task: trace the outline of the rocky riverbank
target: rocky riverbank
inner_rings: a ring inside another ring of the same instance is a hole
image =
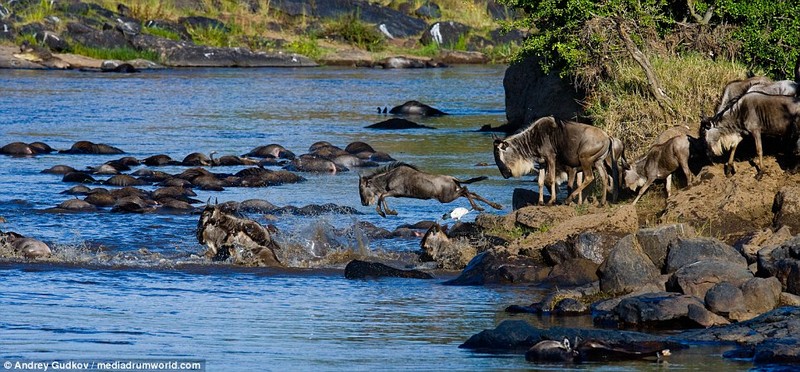
[[[7,45],[0,50],[0,68],[114,70],[101,67],[105,59],[116,59],[140,69],[158,66],[122,58],[104,58],[99,55],[135,55],[163,66],[176,67],[309,67],[321,64],[360,67],[409,68],[439,67],[449,64],[487,63],[490,59],[482,50],[521,42],[521,32],[504,33],[494,29],[488,34],[491,39],[479,36],[483,32],[460,23],[442,19],[438,4],[428,3],[424,12],[405,7],[403,11],[358,0],[316,1],[312,4],[287,1],[268,3],[269,11],[251,7],[246,14],[235,16],[221,12],[220,18],[196,15],[178,16],[177,14],[213,13],[206,3],[190,1],[180,5],[169,17],[155,9],[151,12],[121,4],[112,10],[92,2],[66,1],[37,4],[22,2],[0,3],[0,44]],[[395,46],[397,51],[376,52],[344,42],[347,37],[325,25],[340,22],[349,14],[351,26],[361,28],[362,37],[374,34],[377,42]],[[256,35],[243,34],[238,18],[247,18],[254,22],[269,24],[269,28]],[[486,4],[485,15],[501,19],[508,16],[508,12],[500,12],[501,7],[491,1]],[[325,35],[324,45],[302,45],[302,35]],[[428,47],[436,49],[436,56],[411,55],[407,52]],[[298,23],[307,24],[309,17],[315,22],[300,29]],[[351,15],[351,9],[360,9]],[[98,58],[85,58],[91,54]],[[283,21],[269,21],[273,18]]]

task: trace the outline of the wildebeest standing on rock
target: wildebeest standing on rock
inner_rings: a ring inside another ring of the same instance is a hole
[[[384,218],[386,214],[397,215],[396,211],[389,209],[384,200],[388,197],[403,197],[421,199],[435,199],[442,203],[448,203],[460,197],[466,197],[474,210],[482,211],[483,209],[475,203],[474,199],[481,201],[496,209],[503,209],[501,205],[490,201],[468,190],[464,185],[486,179],[485,175],[463,181],[451,176],[426,173],[421,171],[413,165],[397,162],[360,177],[359,184],[359,191],[362,205],[367,206],[377,202],[376,211]]]
[[[666,179],[666,186],[667,198],[669,198],[671,189],[672,173],[680,167],[683,171],[687,180],[687,187],[691,186],[692,178],[692,173],[689,168],[688,162],[690,155],[690,142],[689,137],[685,135],[681,135],[672,138],[661,144],[657,144],[652,146],[645,157],[636,162],[633,168],[624,171],[624,178],[626,186],[635,192],[638,187],[641,187],[637,195],[632,204],[636,204],[641,197],[655,180]]]
[[[199,243],[207,246],[206,256],[216,261],[231,259],[233,263],[251,266],[282,266],[275,253],[280,247],[275,243],[269,230],[255,221],[238,216],[224,206],[224,205],[206,205],[198,222],[196,234]]]
[[[706,142],[708,150],[715,156],[721,156],[725,150],[730,150],[729,159],[725,166],[725,175],[735,174],[734,157],[738,144],[743,140],[743,136],[749,134],[754,138],[758,159],[756,165],[758,180],[763,176],[763,154],[762,135],[771,135],[785,138],[789,146],[797,146],[796,142],[799,131],[800,121],[800,98],[785,96],[770,95],[757,92],[752,92],[744,95],[735,103],[721,113],[711,118],[705,118],[701,121],[700,136]]]
[[[405,102],[403,105],[396,106],[389,110],[390,114],[400,115],[419,116],[438,116],[449,115],[444,112],[430,106],[422,103],[415,100]]]
[[[559,166],[579,168],[584,174],[585,179],[567,198],[568,203],[594,180],[592,169],[596,170],[603,186],[600,204],[605,204],[608,187],[606,180],[608,176],[604,164],[607,157],[612,156],[611,166],[614,188],[618,189],[619,181],[618,158],[614,151],[611,138],[601,129],[590,125],[562,120],[551,116],[538,119],[523,131],[503,139],[495,139],[494,144],[494,155],[497,166],[504,178],[519,177],[532,171],[536,162],[544,162],[551,182],[551,196],[548,204],[554,204],[556,199],[556,174]]]
[[[75,154],[121,154],[125,152],[118,148],[105,144],[98,144],[88,141],[79,141],[72,145],[70,149],[66,150],[59,151],[60,153]]]

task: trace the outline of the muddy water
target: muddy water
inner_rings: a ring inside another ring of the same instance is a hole
[[[204,251],[194,238],[197,214],[181,214],[51,213],[46,210],[72,197],[59,193],[72,186],[39,171],[61,163],[79,168],[101,164],[120,156],[51,154],[28,158],[0,157],[0,215],[8,219],[0,228],[39,238],[54,246],[55,259],[42,263],[0,263],[0,358],[18,360],[137,358],[186,358],[206,360],[209,370],[491,370],[507,370],[554,367],[529,365],[520,355],[485,355],[456,348],[478,330],[492,328],[505,317],[501,310],[511,304],[532,302],[540,293],[530,288],[441,286],[446,273],[431,281],[400,280],[350,281],[343,279],[340,258],[356,252],[354,241],[335,232],[362,220],[390,230],[402,224],[440,218],[445,212],[468,204],[464,199],[445,205],[432,201],[389,199],[399,216],[379,218],[372,207],[361,207],[358,197],[358,170],[333,175],[305,174],[305,183],[255,189],[229,188],[221,192],[198,191],[197,199],[222,201],[261,198],[280,206],[334,203],[355,208],[360,213],[350,215],[252,217],[276,225],[298,253],[287,270],[235,268],[225,264],[211,264],[196,256]],[[473,130],[504,123],[503,67],[482,66],[407,71],[334,69],[194,69],[115,75],[62,72],[0,71],[0,143],[42,141],[62,150],[81,139],[115,146],[140,159],[162,153],[179,160],[191,152],[242,154],[259,145],[278,143],[300,155],[313,143],[323,140],[342,147],[353,141],[364,141],[400,160],[418,165],[424,170],[467,178],[484,175],[490,178],[469,188],[505,206],[509,212],[513,187],[531,187],[529,180],[504,180],[493,165],[490,136]],[[386,119],[376,108],[400,104],[411,98],[428,103],[453,115],[417,121],[436,130],[372,131],[362,127]],[[714,368],[741,369],[747,366],[721,361],[718,349],[698,348],[676,357],[670,367],[689,370]],[[370,240],[360,253],[394,259],[418,248],[417,239]],[[632,363],[589,367],[614,370],[662,369],[663,365]],[[583,319],[566,319],[563,325],[592,326]],[[321,235],[330,243],[324,251],[314,251]],[[163,167],[158,170],[177,174],[183,167]],[[218,167],[215,172],[236,172],[239,167]]]

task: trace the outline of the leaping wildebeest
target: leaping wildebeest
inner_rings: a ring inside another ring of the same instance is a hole
[[[701,121],[700,135],[706,143],[709,151],[715,156],[721,156],[726,149],[730,151],[729,158],[725,166],[725,175],[731,175],[735,173],[733,161],[737,146],[743,139],[745,135],[750,134],[754,138],[758,160],[756,166],[758,180],[763,176],[763,151],[761,135],[785,136],[789,135],[796,136],[800,125],[800,98],[780,95],[770,95],[758,92],[751,92],[744,95],[727,109],[711,118],[705,118]]]
[[[362,205],[367,206],[377,202],[376,211],[384,218],[386,214],[397,215],[396,211],[388,208],[385,199],[389,197],[401,197],[421,199],[435,199],[442,203],[448,203],[460,197],[466,197],[473,209],[480,211],[485,210],[478,206],[473,199],[479,200],[496,209],[503,209],[502,205],[492,202],[469,190],[463,185],[487,179],[486,175],[466,180],[460,180],[452,176],[427,173],[410,164],[400,162],[396,162],[360,177],[359,182],[359,191]]]
[[[550,182],[551,190],[550,204],[554,204],[556,199],[556,180],[557,170],[569,167],[577,168],[585,174],[583,182],[573,190],[567,198],[566,203],[582,192],[594,179],[593,169],[597,171],[598,177],[602,182],[603,188],[600,204],[605,205],[608,185],[605,181],[609,177],[604,165],[608,156],[612,157],[611,165],[614,190],[618,189],[619,181],[618,157],[613,148],[611,138],[601,129],[590,125],[567,121],[550,116],[538,119],[523,131],[503,139],[494,139],[494,155],[497,166],[504,178],[519,177],[532,171],[536,162],[545,163],[547,178]]]

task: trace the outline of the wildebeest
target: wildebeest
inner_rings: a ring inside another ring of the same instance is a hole
[[[711,118],[704,118],[701,123],[700,134],[705,141],[708,149],[714,156],[721,156],[725,150],[730,150],[729,159],[725,166],[725,175],[730,175],[735,173],[733,161],[737,146],[742,140],[744,135],[750,134],[754,139],[758,160],[756,165],[758,178],[763,177],[763,152],[761,136],[766,135],[781,136],[794,135],[798,132],[797,128],[800,123],[800,99],[795,97],[763,94],[759,92],[752,92],[746,94],[726,110]]]
[[[7,233],[0,231],[0,246],[8,244],[16,253],[20,254],[26,258],[38,258],[50,256],[52,252],[47,244],[37,239],[25,237],[19,234],[12,232],[7,232]]]
[[[687,187],[691,186],[692,178],[692,174],[689,168],[688,163],[690,155],[690,144],[689,137],[685,135],[680,135],[672,138],[663,143],[653,145],[648,151],[647,155],[643,158],[637,161],[632,168],[624,171],[624,177],[625,185],[633,191],[640,187],[638,194],[632,204],[636,204],[641,197],[656,180],[666,179],[666,186],[667,198],[670,197],[672,178],[672,173],[680,167],[683,171],[687,179]]]
[[[272,239],[272,235],[268,229],[255,221],[235,215],[232,211],[227,210],[224,204],[209,204],[204,209],[198,221],[196,236],[199,243],[207,246],[206,256],[216,261],[231,259],[233,263],[251,266],[282,266],[275,253],[281,247]]]
[[[415,100],[405,102],[403,105],[396,106],[389,110],[390,114],[400,115],[423,116],[438,116],[449,115],[444,112],[430,106],[422,103]]]
[[[721,98],[716,110],[717,115],[733,104],[752,87],[755,85],[766,84],[772,82],[769,78],[762,76],[755,76],[741,80],[735,80],[727,83],[723,90]]]
[[[488,178],[484,176],[469,179],[463,181],[451,176],[434,174],[424,172],[412,165],[400,162],[396,162],[359,178],[359,191],[362,205],[367,206],[377,202],[376,210],[380,216],[386,217],[386,214],[397,215],[396,211],[388,208],[385,199],[389,197],[403,197],[421,199],[435,199],[442,203],[448,203],[460,197],[467,197],[473,209],[481,211],[484,209],[477,205],[473,199],[481,201],[496,209],[503,209],[501,205],[490,201],[468,190],[464,185]]]
[[[88,141],[78,141],[72,145],[70,149],[58,151],[61,153],[74,154],[121,154],[125,152],[118,148],[105,144],[98,144]]]
[[[571,347],[569,340],[565,338],[563,341],[547,340],[540,341],[534,345],[525,353],[526,361],[550,363],[569,363],[574,362],[579,353]]]
[[[538,119],[523,131],[503,139],[494,139],[494,155],[497,166],[504,178],[519,177],[533,170],[536,162],[545,163],[546,174],[557,175],[558,168],[566,169],[570,167],[577,168],[585,174],[585,180],[568,195],[567,202],[576,196],[594,180],[592,169],[596,170],[603,186],[600,204],[605,204],[608,187],[606,180],[608,176],[604,164],[607,157],[611,156],[612,175],[614,186],[618,185],[618,158],[614,153],[611,138],[602,130],[593,126],[575,122],[565,121],[551,116]],[[551,196],[548,204],[556,203],[556,177],[547,177],[551,185]]]

